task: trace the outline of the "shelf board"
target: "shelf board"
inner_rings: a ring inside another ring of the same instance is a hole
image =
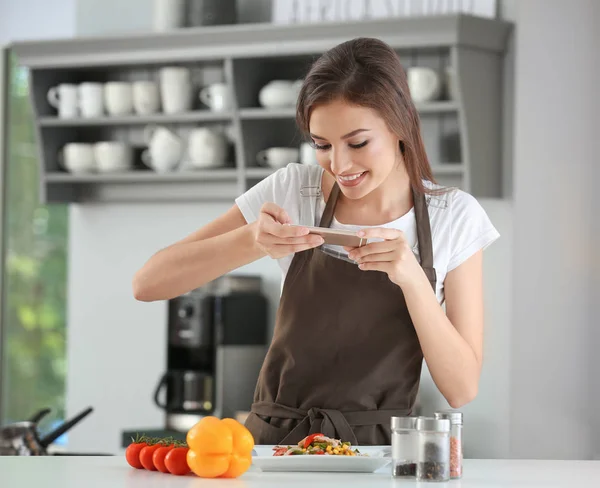
[[[458,163],[439,163],[431,165],[433,175],[461,175],[465,172],[465,168],[464,164]]]
[[[96,183],[133,183],[138,182],[153,183],[217,181],[217,180],[234,182],[237,178],[237,170],[233,168],[221,169],[173,172],[169,173],[158,173],[148,170],[108,173],[73,174],[65,172],[50,172],[45,175],[46,181],[50,183],[79,183],[83,184]]]
[[[274,108],[274,109],[255,107],[257,108],[246,108],[240,109],[240,118],[244,120],[263,119],[295,118],[296,114],[296,110],[295,107]]]
[[[427,114],[446,113],[455,112],[459,110],[459,104],[455,101],[447,101],[444,100],[440,101],[436,101],[421,103],[416,103],[415,105],[418,112],[423,114]]]
[[[94,118],[85,118],[81,117],[65,119],[54,116],[40,117],[37,121],[41,127],[70,127],[93,126],[134,125],[179,123],[228,121],[232,119],[232,112],[213,112],[206,110],[200,110],[183,113],[173,114],[158,113],[149,115],[106,116]]]
[[[258,179],[265,178],[269,176],[276,171],[276,169],[270,168],[253,167],[249,167],[245,169],[245,174],[247,178]]]
[[[432,171],[434,175],[461,175],[464,173],[465,169],[464,165],[460,163],[439,163],[432,166]],[[276,171],[276,169],[256,167],[245,168],[246,178],[257,179],[266,178]]]
[[[293,119],[296,115],[296,111],[295,107],[289,107],[272,109],[257,107],[245,108],[240,109],[239,113],[241,120],[252,120],[285,119]],[[419,113],[426,114],[449,113],[458,111],[459,107],[458,103],[454,101],[436,101],[417,104],[415,105]]]
[[[167,33],[146,32],[100,37],[69,38],[54,40],[23,41],[13,44],[13,50],[22,65],[32,68],[43,68],[130,65],[148,63],[156,64],[173,63],[190,60],[221,60],[228,57],[258,57],[321,53],[343,40],[355,37],[357,32],[366,37],[380,37],[395,49],[433,48],[460,45],[468,49],[500,53],[504,51],[509,32],[514,24],[498,20],[463,14],[447,14],[409,17],[393,17],[379,19],[327,22],[308,24],[280,24],[270,23],[203,26],[197,28],[177,29]]]

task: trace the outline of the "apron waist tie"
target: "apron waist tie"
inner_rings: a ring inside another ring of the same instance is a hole
[[[397,409],[350,411],[344,412],[339,410],[315,407],[305,410],[295,408],[272,402],[261,401],[253,404],[250,410],[257,415],[285,419],[300,420],[297,426],[282,440],[280,444],[295,444],[308,435],[316,432],[315,421],[320,418],[321,422],[320,432],[329,437],[351,442],[352,445],[359,445],[351,425],[357,426],[390,425],[390,418],[394,416],[406,416],[411,414],[410,409]]]

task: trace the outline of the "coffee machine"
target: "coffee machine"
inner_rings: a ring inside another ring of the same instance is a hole
[[[262,279],[256,276],[226,275],[202,287],[170,300],[168,304],[168,333],[166,370],[155,389],[154,402],[165,411],[165,429],[186,432],[204,416],[235,417],[238,412],[248,412],[252,403],[255,387],[267,348],[268,303],[262,292]]]

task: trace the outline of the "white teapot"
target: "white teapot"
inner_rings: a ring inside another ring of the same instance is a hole
[[[277,108],[295,106],[303,80],[290,81],[288,80],[272,80],[261,89],[259,93],[259,102],[263,107],[270,108]]]
[[[188,144],[188,148],[189,162],[191,167],[200,169],[207,168],[221,167],[225,165],[228,149],[228,144],[225,135],[208,128],[200,127],[192,130],[189,137]]]

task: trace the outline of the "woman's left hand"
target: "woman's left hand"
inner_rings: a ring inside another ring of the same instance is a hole
[[[349,258],[357,262],[360,269],[365,271],[374,270],[385,272],[391,281],[401,287],[414,282],[424,275],[422,269],[409,245],[405,239],[402,231],[390,228],[370,228],[359,231],[358,235],[367,239],[379,238],[384,240],[380,242],[372,242],[358,248],[345,248],[349,253]]]

